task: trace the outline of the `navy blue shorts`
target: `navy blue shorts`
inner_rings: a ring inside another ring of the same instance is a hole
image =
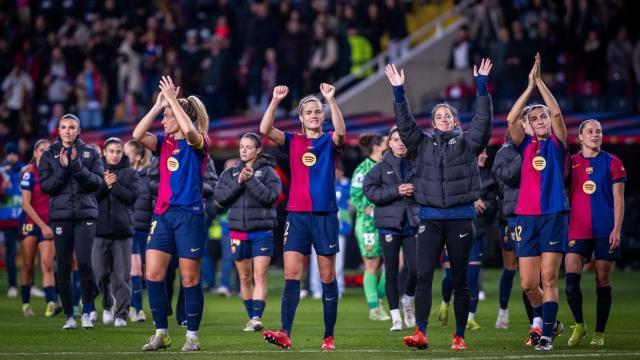
[[[471,246],[469,258],[469,262],[482,262],[482,261],[484,257],[484,236],[480,236],[482,237],[475,238],[472,243]]]
[[[22,225],[20,240],[21,239],[23,239],[29,236],[35,236],[37,240],[37,243],[40,243],[42,241],[51,241],[54,239],[44,239],[42,233],[41,228],[37,225],[34,223],[26,223]]]
[[[146,250],[146,246],[149,235],[149,233],[143,231],[135,230],[132,243],[132,254],[140,254],[144,257],[145,252]]]
[[[152,220],[147,242],[147,249],[158,250],[182,258],[198,259],[203,257],[206,238],[207,238],[205,217],[201,214],[196,214],[180,207],[170,207],[164,214],[160,215],[154,214]]]
[[[311,252],[312,245],[318,255],[334,255],[340,251],[338,239],[339,231],[339,223],[337,213],[320,213],[298,212],[290,212],[287,217],[287,221],[285,227],[283,251],[295,251],[307,255]]]
[[[517,225],[515,229],[516,241],[516,247],[515,251],[517,257],[529,257],[538,256],[544,252],[555,252],[562,253],[566,252],[567,239],[568,233],[568,215],[565,213],[554,213],[554,214],[534,216],[528,216],[522,215],[517,217]]]
[[[578,254],[590,260],[593,254],[595,254],[595,260],[616,261],[620,259],[620,247],[613,251],[610,251],[609,238],[598,238],[592,239],[569,240],[566,253],[573,253]]]
[[[273,257],[273,236],[247,240],[231,239],[231,252],[233,255],[234,260],[244,260],[259,256],[266,256]]]
[[[507,219],[507,225],[499,227],[500,245],[501,249],[505,251],[514,251],[514,245],[516,241],[516,217],[511,217]]]

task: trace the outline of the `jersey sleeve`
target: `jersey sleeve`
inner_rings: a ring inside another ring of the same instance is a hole
[[[626,182],[627,178],[626,171],[621,160],[616,156],[612,155],[611,167],[610,169],[612,180],[613,183]]]
[[[157,140],[156,149],[151,153],[155,156],[159,157],[161,152],[161,149],[163,145],[165,136],[163,133],[159,133],[155,134]]]
[[[345,146],[344,144],[341,146],[336,145],[333,140],[334,131],[330,131],[328,134],[331,145],[331,149],[333,153],[342,153],[342,150],[343,152]]]
[[[518,145],[517,146],[517,150],[519,153],[523,153],[524,151],[531,142],[531,136],[527,134],[525,134],[525,136],[522,142]]]
[[[285,141],[284,144],[279,147],[280,151],[286,154],[289,154],[290,152],[290,146],[294,136],[294,133],[288,132],[284,132],[285,137]]]
[[[33,190],[35,183],[35,178],[34,176],[31,172],[27,171],[22,175],[20,183],[20,189],[23,190],[29,191],[33,191]]]

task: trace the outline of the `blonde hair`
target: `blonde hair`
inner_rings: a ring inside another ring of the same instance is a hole
[[[207,134],[209,126],[209,118],[205,107],[201,100],[197,97],[192,95],[185,98],[181,98],[177,100],[179,104],[185,112],[195,126],[198,132],[205,136]]]
[[[130,140],[125,144],[125,148],[128,144],[129,145],[133,146],[135,153],[141,157],[140,161],[134,164],[133,159],[130,159],[134,168],[145,168],[150,165],[151,155],[151,151],[139,142],[134,140]]]
[[[322,108],[323,108],[323,104],[319,98],[314,95],[309,95],[300,100],[300,101],[298,105],[298,113],[300,117],[302,115],[303,107],[305,104],[313,101],[317,102],[320,106]],[[305,130],[304,123],[302,123],[302,119],[300,119],[302,128],[302,132],[305,133]]]

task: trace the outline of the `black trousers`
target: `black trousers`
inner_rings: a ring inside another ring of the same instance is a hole
[[[385,290],[390,310],[399,309],[399,260],[400,250],[402,249],[405,261],[405,266],[408,270],[408,275],[406,279],[406,284],[400,284],[400,286],[405,285],[404,288],[407,295],[414,296],[417,279],[417,273],[416,262],[417,260],[416,247],[417,240],[415,235],[410,235],[406,236],[389,234],[380,234],[379,238],[382,246],[386,277]]]
[[[415,303],[416,307],[416,319],[418,323],[422,322],[427,323],[432,304],[432,284],[435,269],[440,266],[439,259],[444,246],[446,245],[453,277],[454,297],[454,309],[457,326],[466,326],[470,300],[470,292],[467,279],[468,262],[472,241],[474,237],[474,227],[471,219],[461,219],[457,220],[423,220],[419,228],[416,250],[417,258],[417,279]]]
[[[78,264],[83,304],[89,304],[93,303],[94,288],[94,277],[92,265],[92,248],[96,230],[96,220],[92,219],[82,219],[84,220],[64,221],[52,221],[52,228],[54,235],[54,242],[56,250],[57,274],[57,286],[65,314],[69,316],[73,314],[73,306],[72,295],[71,277],[73,256],[75,253]]]

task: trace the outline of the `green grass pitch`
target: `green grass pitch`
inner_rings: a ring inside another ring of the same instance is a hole
[[[555,341],[552,353],[539,353],[523,346],[528,327],[516,278],[516,282],[510,304],[510,329],[497,331],[494,327],[498,304],[497,294],[500,271],[491,269],[483,272],[483,284],[488,299],[480,303],[476,319],[484,327],[480,330],[467,332],[468,351],[456,352],[449,350],[454,321],[452,309],[448,328],[442,328],[436,322],[439,298],[439,273],[434,282],[434,305],[430,316],[429,339],[431,348],[427,351],[416,351],[405,348],[400,339],[414,330],[410,329],[395,333],[389,332],[390,322],[369,322],[362,289],[349,289],[340,302],[335,336],[337,351],[333,353],[320,353],[320,347],[323,333],[322,304],[319,300],[302,299],[294,322],[292,351],[284,351],[264,342],[259,333],[242,333],[246,318],[241,300],[235,297],[229,299],[209,294],[205,295],[205,310],[201,330],[201,353],[181,354],[185,330],[176,326],[174,317],[169,318],[173,345],[169,350],[146,354],[139,350],[145,341],[154,331],[152,322],[130,324],[125,328],[107,327],[98,320],[93,330],[62,331],[63,317],[44,318],[44,300],[31,299],[37,318],[22,317],[20,299],[6,299],[6,277],[3,272],[0,284],[0,358],[13,359],[170,359],[174,358],[203,359],[269,359],[273,358],[292,359],[414,359],[419,358],[440,359],[463,358],[488,359],[518,359],[539,358],[582,359],[590,358],[617,359],[640,358],[640,272],[615,272],[613,282],[613,307],[607,328],[604,348],[596,348],[589,345],[590,333],[577,348],[569,348],[566,343],[571,331],[572,319],[561,287],[559,319],[565,323],[565,333]],[[282,271],[273,268],[269,278],[270,291],[263,322],[269,330],[279,328],[280,297],[283,284]],[[593,273],[585,273],[583,277],[584,310],[588,329],[592,331],[595,321],[595,295]],[[145,306],[149,319],[148,304],[145,299]]]

